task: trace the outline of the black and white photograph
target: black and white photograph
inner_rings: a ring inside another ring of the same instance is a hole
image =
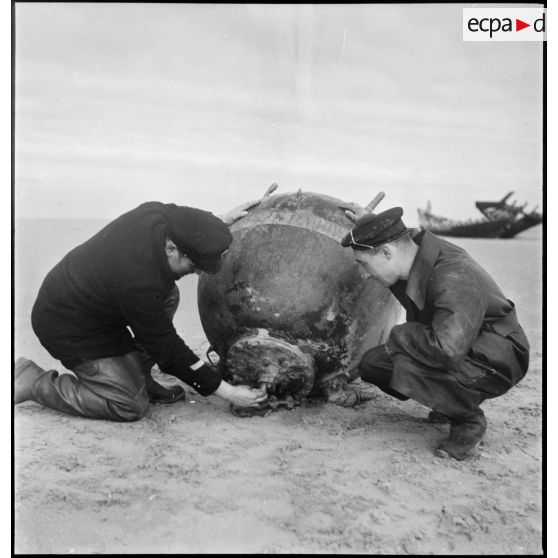
[[[546,552],[545,420],[546,66],[546,11],[544,3],[477,3],[239,4],[128,2],[12,2],[12,554],[321,554],[540,555]]]

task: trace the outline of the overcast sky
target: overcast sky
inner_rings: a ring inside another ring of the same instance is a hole
[[[321,5],[97,4],[17,3],[15,7],[16,167],[15,216],[112,218],[150,199],[198,207],[220,213],[244,201],[260,197],[272,181],[279,184],[278,193],[306,189],[366,205],[380,189],[387,193],[379,209],[401,204],[411,226],[417,225],[416,209],[431,200],[434,212],[457,218],[477,217],[474,200],[498,199],[513,189],[519,202],[542,203],[542,47],[540,42],[462,42],[462,8],[469,4]]]

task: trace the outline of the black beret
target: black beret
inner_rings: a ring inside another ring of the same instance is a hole
[[[168,204],[167,219],[169,237],[176,245],[181,252],[188,256],[198,268],[208,273],[216,273],[220,267],[222,253],[228,249],[232,241],[232,235],[227,225],[220,219],[211,213],[206,211],[194,208],[172,204]]]
[[[363,250],[378,246],[392,241],[402,236],[407,230],[401,219],[403,212],[402,207],[394,207],[378,214],[367,214],[358,219],[353,228],[341,241],[342,246],[347,247],[351,247],[357,250]]]

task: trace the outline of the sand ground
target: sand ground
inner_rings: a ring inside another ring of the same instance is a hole
[[[167,407],[153,406],[148,416],[137,423],[123,424],[69,417],[27,401],[14,409],[15,553],[258,553],[539,554],[542,550],[542,363],[540,237],[507,241],[468,241],[462,242],[494,275],[514,302],[532,345],[531,368],[523,381],[506,395],[483,404],[490,428],[478,458],[465,462],[437,458],[431,453],[438,440],[446,436],[449,426],[426,423],[427,409],[413,401],[399,402],[369,386],[374,399],[354,409],[345,409],[317,400],[296,409],[248,419],[233,416],[224,402],[214,396],[203,398],[187,387],[187,402]],[[65,251],[96,228],[94,224],[44,223],[22,223],[16,231],[15,357],[25,355],[45,367],[57,366],[32,337],[27,317],[41,278]],[[192,283],[181,283],[183,299],[176,326],[201,357],[207,345],[195,317]],[[163,384],[178,382],[172,377],[158,375]],[[47,249],[56,239],[56,249]],[[37,236],[37,227],[46,233]]]

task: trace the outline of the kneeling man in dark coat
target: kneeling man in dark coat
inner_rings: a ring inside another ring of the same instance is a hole
[[[351,248],[364,276],[374,276],[386,284],[406,310],[406,323],[394,326],[386,343],[366,352],[359,365],[362,379],[377,386],[385,392],[402,400],[413,399],[431,408],[430,420],[450,420],[450,438],[441,442],[435,453],[461,460],[472,456],[485,434],[487,423],[480,405],[484,400],[502,395],[523,378],[527,371],[529,362],[529,344],[517,318],[513,302],[506,298],[494,280],[465,250],[427,231],[414,235],[402,222],[403,209],[395,207],[376,215],[366,215],[357,220],[355,226],[341,241],[343,246]]]
[[[54,370],[45,371],[31,360],[20,358],[15,364],[14,403],[31,400],[58,411],[79,416],[117,421],[135,421],[145,416],[150,403],[173,403],[185,398],[184,390],[178,386],[168,390],[151,378],[151,368],[156,362],[162,371],[178,378],[204,396],[215,394],[239,406],[256,405],[266,399],[266,393],[244,386],[227,384],[215,369],[202,361],[183,341],[173,326],[172,319],[179,303],[179,292],[176,282],[182,276],[193,273],[216,273],[232,240],[228,225],[247,212],[239,207],[222,220],[210,213],[199,209],[156,202],[147,202],[117,218],[88,240],[68,253],[47,275],[40,289],[32,311],[31,322],[36,335],[49,353],[74,374],[60,374]]]

